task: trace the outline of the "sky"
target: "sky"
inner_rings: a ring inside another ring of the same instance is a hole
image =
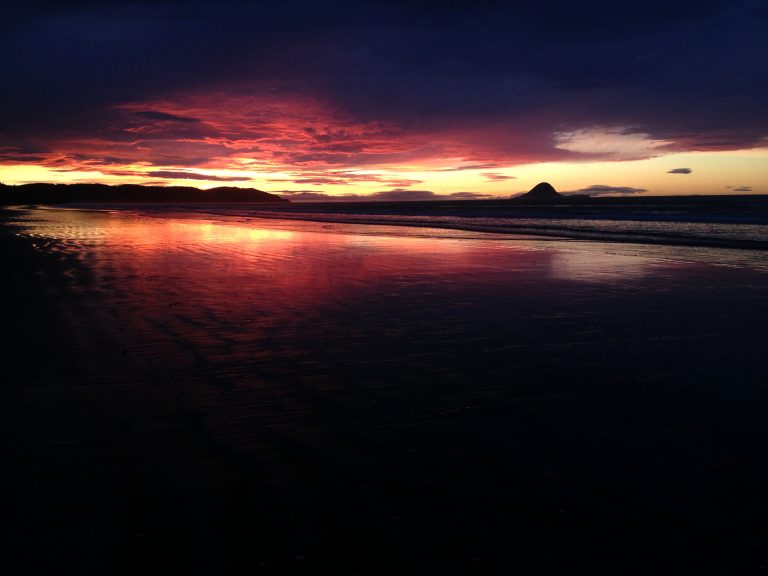
[[[706,0],[466,2],[362,1],[353,2],[205,0],[27,2],[0,9],[0,183],[88,182],[255,187],[293,200],[469,198],[509,197],[547,180],[562,192],[617,195],[768,193],[768,3],[764,0]]]

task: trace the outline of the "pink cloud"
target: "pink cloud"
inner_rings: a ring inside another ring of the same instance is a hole
[[[536,137],[525,127],[465,125],[406,127],[390,122],[355,119],[329,103],[302,96],[275,96],[267,91],[260,93],[254,89],[254,93],[227,92],[182,94],[155,100],[124,104],[102,112],[89,130],[81,134],[71,133],[52,138],[48,152],[29,155],[13,150],[0,155],[0,162],[17,163],[27,160],[45,166],[87,170],[118,166],[141,165],[171,170],[184,167],[248,169],[265,169],[292,173],[298,183],[341,184],[345,182],[384,181],[398,188],[420,183],[417,179],[382,179],[373,174],[352,174],[353,168],[389,168],[450,160],[457,163],[451,171],[528,162],[549,154],[553,159],[569,156],[570,152],[554,149],[546,138]]]
[[[732,149],[744,143],[742,134],[724,132],[705,135],[669,134],[662,139],[631,128],[579,127],[573,120],[576,104],[550,106],[546,111],[531,110],[524,115],[479,120],[459,117],[437,123],[400,123],[353,116],[331,102],[256,85],[217,91],[183,93],[115,106],[97,113],[91,126],[50,137],[44,149],[18,146],[0,148],[0,164],[35,164],[63,171],[98,171],[115,176],[142,178],[174,173],[178,178],[201,179],[191,169],[227,169],[285,173],[287,177],[268,180],[315,186],[343,186],[375,181],[397,189],[406,189],[422,183],[422,179],[392,178],[391,171],[407,172],[415,168],[448,171],[483,170],[482,176],[490,181],[507,181],[515,178],[496,171],[509,166],[549,161],[628,160],[687,149],[704,150]],[[239,176],[204,178],[238,180]]]

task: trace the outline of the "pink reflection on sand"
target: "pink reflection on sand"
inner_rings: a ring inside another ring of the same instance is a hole
[[[135,214],[46,210],[44,221],[29,224],[35,234],[57,239],[60,249],[88,262],[91,281],[127,306],[161,316],[171,307],[175,313],[188,309],[187,316],[224,317],[240,323],[251,320],[285,322],[291,317],[322,307],[341,305],[351,300],[372,297],[381,299],[409,297],[432,299],[434,295],[450,299],[451,293],[476,294],[480,298],[501,294],[504,298],[538,292],[542,282],[578,281],[610,283],[642,277],[654,262],[646,258],[606,252],[599,244],[576,245],[556,242],[523,242],[486,235],[451,232],[452,237],[430,237],[428,229],[234,218],[166,217],[156,212],[150,217]]]
[[[592,298],[610,284],[633,279],[651,260],[639,257],[634,260],[601,255],[599,244],[580,253],[578,246],[554,242],[524,241],[472,233],[444,232],[452,236],[432,237],[445,231],[414,228],[232,218],[166,217],[156,211],[152,216],[127,213],[92,213],[54,210],[32,214],[24,232],[48,241],[46,245],[82,262],[68,275],[101,325],[141,337],[132,343],[138,353],[159,364],[170,358],[189,363],[194,369],[223,370],[237,382],[251,382],[254,367],[280,361],[279,373],[318,374],[317,355],[326,363],[363,353],[383,339],[397,350],[401,339],[414,338],[428,349],[432,342],[461,349],[467,339],[494,338],[497,317],[505,329],[530,317],[530,309],[569,306],[574,299]],[[580,325],[580,307],[571,320],[565,316],[571,327]],[[491,332],[477,334],[474,327],[488,325]],[[585,281],[604,283],[596,292]]]
[[[521,277],[535,274],[540,279],[609,282],[644,276],[654,260],[616,250],[608,251],[603,244],[555,242],[517,241],[492,235],[400,227],[334,224],[294,221],[185,217],[144,216],[119,212],[111,213],[68,210],[46,210],[44,220],[35,222],[31,233],[57,239],[72,253],[90,252],[89,262],[95,272],[104,271],[110,277],[123,276],[127,284],[160,274],[168,277],[168,284],[187,292],[202,284],[214,293],[220,285],[238,291],[279,290],[296,301],[338,295],[339,291],[357,289],[386,278],[455,283],[460,281],[509,282],[512,288]]]
[[[47,221],[35,226],[34,233],[58,240],[63,250],[79,256],[85,254],[97,285],[115,290],[143,307],[194,305],[214,308],[253,305],[292,309],[305,308],[358,296],[365,291],[379,292],[383,283],[423,285],[428,282],[456,283],[499,266],[495,250],[487,250],[482,242],[451,239],[402,236],[397,228],[388,235],[369,235],[351,232],[366,227],[326,226],[317,223],[272,221],[259,223],[216,222],[208,219],[148,218],[118,213],[111,214],[68,211],[49,211]],[[523,260],[529,260],[532,255],[523,251]]]

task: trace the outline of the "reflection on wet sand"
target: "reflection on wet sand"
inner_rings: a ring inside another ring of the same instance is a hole
[[[112,258],[136,269],[138,261],[160,260],[164,266],[179,268],[169,271],[175,279],[180,272],[190,281],[197,271],[208,280],[216,277],[215,273],[232,274],[237,268],[248,274],[262,275],[265,269],[278,275],[272,278],[285,289],[286,282],[296,282],[297,291],[289,295],[303,301],[302,289],[314,284],[324,285],[321,276],[333,277],[337,288],[343,278],[357,286],[363,278],[413,274],[444,275],[447,282],[456,274],[480,275],[535,273],[559,279],[605,281],[618,276],[636,276],[655,264],[651,259],[575,248],[567,243],[516,242],[505,237],[498,240],[492,235],[480,236],[475,233],[451,232],[451,237],[426,237],[423,230],[416,229],[417,235],[408,235],[409,230],[384,226],[328,225],[294,221],[254,220],[245,224],[195,219],[164,219],[75,211],[49,211],[47,222],[36,223],[31,233],[55,240],[74,253],[98,247],[112,256],[100,255],[102,259]],[[196,257],[205,262],[205,269],[188,268],[185,264]],[[216,268],[222,260],[228,260],[226,269]],[[287,264],[287,268],[274,267],[276,262]],[[550,262],[542,267],[541,260]]]
[[[565,280],[577,280],[589,282],[600,282],[625,281],[635,278],[639,278],[648,273],[652,272],[653,266],[652,262],[645,258],[594,250],[563,249],[553,251],[550,263],[550,277]]]
[[[502,351],[510,347],[538,349],[540,340],[555,350],[561,363],[595,353],[591,346],[606,346],[626,311],[615,303],[617,293],[639,298],[670,281],[687,285],[702,265],[682,265],[619,252],[594,243],[520,241],[452,231],[450,237],[426,237],[423,230],[353,225],[274,221],[225,222],[189,217],[159,218],[133,214],[66,211],[49,211],[29,222],[27,232],[51,243],[50,248],[87,264],[70,270],[76,289],[98,296],[101,323],[141,335],[143,353],[204,365],[208,371],[234,378],[246,377],[253,358],[270,358],[270,377],[288,374],[329,382],[346,372],[346,377],[380,379],[383,373],[372,368],[384,361],[393,381],[415,375],[411,360],[456,363],[440,377],[457,380],[488,372],[490,381],[502,376],[512,361]],[[614,370],[634,365],[634,360],[625,357],[625,366],[615,362]]]
[[[153,569],[162,557],[172,566],[219,568],[226,557],[242,572],[292,573],[300,556],[309,573],[513,572],[520,557],[546,566],[552,550],[572,562],[656,566],[662,557],[684,564],[680,550],[720,550],[720,559],[756,561],[744,544],[764,527],[743,519],[768,477],[763,437],[766,402],[761,389],[768,293],[763,272],[659,258],[661,252],[596,243],[526,240],[464,232],[352,225],[252,220],[245,222],[119,212],[31,211],[16,223],[17,234],[32,238],[47,267],[49,298],[19,310],[30,340],[43,342],[7,401],[6,429],[21,430],[9,457],[21,468],[34,466],[37,481],[17,488],[15,545],[27,558],[70,557],[92,571],[117,555]]]

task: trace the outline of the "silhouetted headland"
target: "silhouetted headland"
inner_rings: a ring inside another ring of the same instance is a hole
[[[575,203],[580,203],[591,198],[587,195],[570,195],[566,196],[558,193],[550,183],[546,182],[541,182],[535,186],[528,192],[519,196],[512,198],[512,201],[529,204]]]
[[[204,190],[193,187],[169,186],[123,185],[112,186],[104,184],[59,184],[37,183],[12,186],[0,183],[0,205],[39,204],[53,204],[87,202],[109,202],[122,203],[127,202],[156,203],[179,202],[271,202],[288,203],[289,201],[276,195],[253,188],[219,187]]]
[[[528,192],[520,197],[523,198],[533,200],[545,200],[558,199],[562,197],[549,182],[541,182],[535,186]]]

